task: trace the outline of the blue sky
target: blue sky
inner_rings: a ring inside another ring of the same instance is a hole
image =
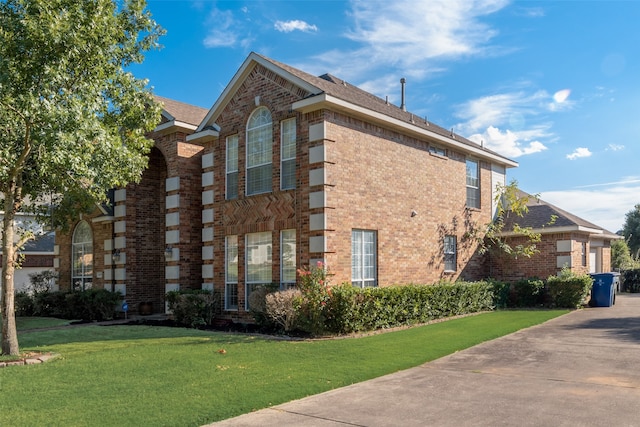
[[[611,231],[620,230],[627,214],[640,199],[640,1],[513,1],[501,0],[287,1],[267,0],[245,1],[175,1],[149,0],[148,9],[167,33],[161,40],[165,48],[148,53],[144,64],[132,68],[137,77],[148,78],[156,94],[207,108],[211,107],[249,53],[254,51],[316,75],[330,73],[390,101],[400,105],[400,78],[405,77],[407,110],[480,143],[521,164],[508,172],[508,180],[516,180],[522,189]]]

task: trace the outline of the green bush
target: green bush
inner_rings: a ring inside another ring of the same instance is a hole
[[[590,275],[586,274],[582,275],[577,275],[567,269],[563,269],[559,276],[550,276],[547,280],[547,288],[551,306],[559,308],[577,308],[582,306],[590,292],[592,286],[593,280]]]
[[[509,301],[511,290],[511,284],[509,283],[491,279],[487,281],[490,285],[492,289],[493,297],[493,305],[497,308],[505,308],[509,306]]]
[[[345,333],[380,329],[426,322],[439,318],[493,309],[494,296],[493,285],[488,282],[459,282],[453,283],[443,282],[433,285],[412,285],[358,289],[346,284],[332,288],[326,311],[326,327],[330,332]]]
[[[115,308],[120,298],[120,294],[109,291],[105,289],[90,289],[82,291],[62,291],[50,292],[44,291],[33,294],[33,315],[38,316],[91,321],[100,321],[113,319],[116,314]]]
[[[536,278],[529,279],[523,279],[516,282],[511,285],[510,290],[509,307],[537,307],[545,304],[546,290],[544,281]]]
[[[621,273],[621,280],[624,284],[625,291],[633,293],[640,293],[640,269],[632,269],[630,270],[626,270]]]
[[[176,322],[183,325],[194,328],[201,326],[211,326],[214,318],[221,310],[221,299],[219,293],[206,290],[181,290],[168,292],[166,295],[167,302]]]
[[[278,328],[278,324],[269,316],[267,305],[267,297],[271,294],[276,293],[280,286],[277,282],[270,284],[266,284],[255,287],[249,296],[249,310],[261,332],[275,332]]]
[[[16,316],[24,317],[27,316],[34,316],[34,299],[29,293],[25,292],[16,292],[14,301],[15,307],[15,312]]]

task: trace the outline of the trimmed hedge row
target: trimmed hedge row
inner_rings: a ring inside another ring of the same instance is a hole
[[[492,285],[487,282],[457,282],[455,283],[441,283],[429,286],[412,285],[359,289],[348,284],[333,288],[326,312],[326,330],[336,333],[346,333],[380,329],[426,322],[440,318],[494,309]]]
[[[27,293],[16,293],[15,303],[17,316],[37,316],[88,321],[101,321],[114,319],[116,315],[116,306],[122,296],[118,293],[102,289],[90,289],[82,291],[71,291],[39,292],[32,295]]]

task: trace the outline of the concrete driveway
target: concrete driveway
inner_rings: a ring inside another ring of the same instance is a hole
[[[494,340],[411,369],[226,420],[211,426],[509,426],[640,426],[640,294],[619,294],[613,307],[589,308],[573,312],[540,325]]]

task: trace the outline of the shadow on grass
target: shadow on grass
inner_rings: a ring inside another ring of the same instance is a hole
[[[93,324],[46,330],[18,332],[18,339],[22,348],[31,348],[64,344],[103,341],[143,340],[148,339],[194,338],[194,342],[198,343],[205,342],[209,343],[218,341],[222,343],[249,343],[268,338],[249,334],[243,334],[214,331],[206,331],[189,328],[140,325],[102,325]]]

